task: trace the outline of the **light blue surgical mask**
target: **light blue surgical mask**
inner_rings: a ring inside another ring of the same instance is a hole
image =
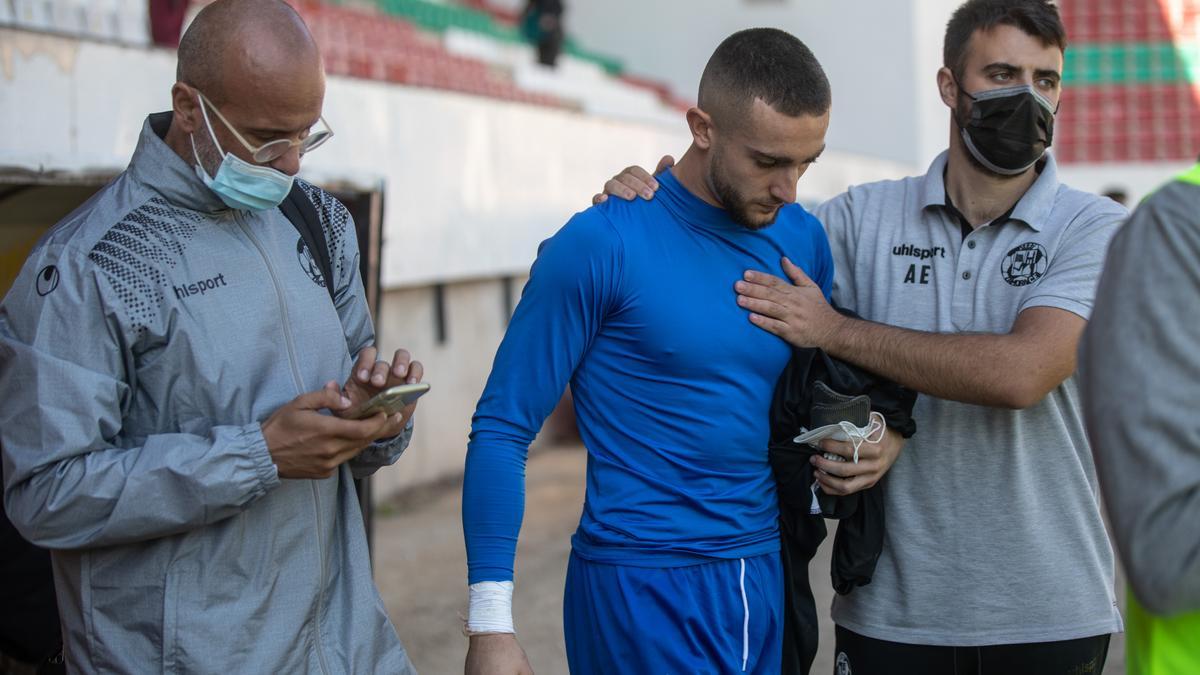
[[[213,131],[202,98],[200,106],[210,137],[223,158],[214,176],[210,176],[203,166],[197,151],[194,136],[190,135],[194,156],[196,161],[195,170],[199,178],[230,208],[254,211],[263,211],[277,208],[287,196],[293,185],[294,177],[268,167],[249,163],[222,149]]]

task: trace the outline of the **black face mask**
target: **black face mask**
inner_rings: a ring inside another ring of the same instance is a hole
[[[963,92],[972,102],[968,118],[959,122],[962,139],[968,151],[986,169],[1001,175],[1017,175],[1023,173],[1039,161],[1052,143],[1055,108],[1029,84],[980,92],[974,95]]]

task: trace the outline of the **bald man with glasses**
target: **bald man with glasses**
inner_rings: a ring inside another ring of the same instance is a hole
[[[387,387],[421,380],[424,369],[403,349],[380,361],[361,279],[355,229],[346,208],[325,192],[295,177],[303,156],[334,135],[322,117],[324,78],[319,52],[298,14],[279,0],[220,0],[202,9],[181,41],[171,111],[148,116],[128,169],[53,229],[36,247],[0,308],[0,433],[6,514],[25,539],[50,550],[63,628],[65,662],[70,672],[203,672],[207,673],[414,672],[372,581],[364,529],[352,481],[395,461],[410,441],[414,408],[352,420],[345,412]],[[305,262],[306,241],[277,207],[295,191],[311,204],[328,245],[328,275]]]

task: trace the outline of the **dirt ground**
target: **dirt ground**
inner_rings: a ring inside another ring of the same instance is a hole
[[[376,579],[393,621],[418,670],[425,675],[461,674],[468,641],[461,633],[460,614],[466,613],[465,558],[460,519],[461,495],[460,484],[446,484],[408,492],[377,511],[374,548]],[[567,674],[561,623],[562,595],[570,538],[577,525],[583,500],[585,455],[581,447],[548,448],[532,455],[527,468],[527,504],[518,550],[514,604],[514,623],[535,672],[541,675]],[[824,610],[821,648],[812,672],[821,675],[833,673],[832,624]],[[1123,635],[1114,636],[1104,675],[1118,675],[1123,672]],[[816,570],[828,570],[832,532],[813,561]],[[818,608],[828,608],[833,594],[828,584],[817,584],[815,591]],[[826,578],[824,572],[813,572],[814,580]]]

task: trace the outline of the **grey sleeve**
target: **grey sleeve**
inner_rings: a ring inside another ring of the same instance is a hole
[[[851,193],[847,191],[818,206],[814,213],[825,227],[834,264],[834,280],[832,294],[834,302],[839,306],[857,312],[857,297],[854,270],[855,251],[857,242],[857,231],[854,225]]]
[[[124,415],[135,387],[132,350],[135,338],[116,320],[102,280],[84,257],[74,261],[57,251],[40,251],[31,256],[0,309],[0,442],[5,480],[4,503],[9,518],[25,538],[43,547],[65,549],[111,545],[151,539],[188,531],[234,515],[280,483],[258,423],[241,426],[216,426],[206,436],[178,433],[131,437],[124,427]],[[38,278],[51,264],[57,272],[53,288],[38,285]]]
[[[1196,525],[1200,520],[1200,418],[1195,407],[1200,398],[1200,325],[1194,310],[1200,303],[1200,188],[1177,183],[1169,185],[1143,204],[1113,241],[1099,289],[1095,310],[1080,347],[1080,373],[1087,427],[1117,546],[1135,595],[1151,612],[1166,614],[1200,609],[1200,542]]]
[[[354,478],[359,479],[367,477],[373,474],[381,468],[395,463],[407,448],[412,438],[414,423],[414,418],[410,418],[403,431],[394,437],[378,441],[369,446],[349,463]]]
[[[1044,277],[1040,279],[1021,304],[1019,312],[1032,307],[1053,307],[1071,312],[1087,320],[1091,314],[1097,286],[1110,240],[1128,215],[1122,208],[1113,203],[1111,207],[1105,206],[1100,212],[1088,216],[1071,226],[1054,256],[1050,261]]]
[[[360,350],[375,343],[375,336],[373,322],[360,272],[360,253],[357,242],[357,233],[353,219],[344,205],[323,191],[314,193],[320,197],[316,203],[330,247],[331,262],[335,278],[334,283],[336,306],[346,339],[346,344],[352,359],[356,359]],[[378,469],[396,462],[409,444],[412,434],[412,419],[403,432],[396,436],[375,442],[349,462],[354,478],[363,478],[375,473]],[[381,355],[380,358],[390,359],[390,355]]]

